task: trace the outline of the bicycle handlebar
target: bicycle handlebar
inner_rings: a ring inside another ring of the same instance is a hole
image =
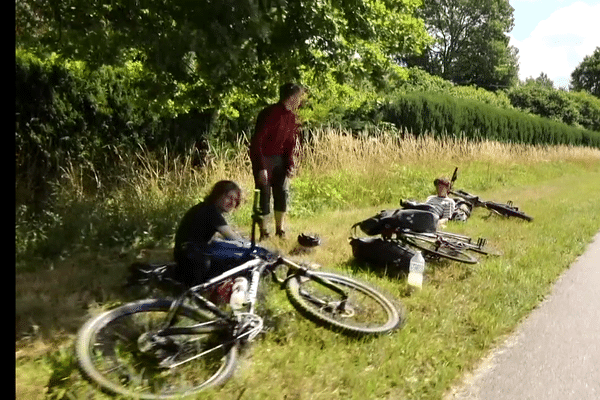
[[[455,167],[450,183],[450,188],[452,187],[458,176],[458,167]]]
[[[462,198],[467,201],[473,204],[473,206],[483,205],[487,202],[480,200],[479,196],[473,195],[469,193],[462,190],[450,190],[449,193],[457,196]]]

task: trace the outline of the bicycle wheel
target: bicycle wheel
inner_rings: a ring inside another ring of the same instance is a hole
[[[439,241],[434,236],[433,238],[417,236],[402,236],[401,240],[408,244],[421,250],[429,257],[438,258],[440,257],[469,264],[474,264],[478,262],[477,258],[469,254],[457,245],[452,245],[450,241]]]
[[[315,279],[305,276],[294,276],[286,281],[286,291],[291,303],[303,314],[308,318],[331,329],[352,335],[372,335],[390,332],[398,328],[401,322],[400,313],[393,303],[375,289],[363,283],[350,278],[331,273],[311,271],[311,275],[317,276]],[[317,280],[324,279],[342,289],[348,296],[345,303],[340,294]]]
[[[150,400],[180,399],[194,394],[202,390],[222,384],[231,377],[237,360],[238,346],[227,342],[227,338],[231,337],[225,324],[216,319],[212,321],[204,314],[186,306],[182,306],[176,316],[174,327],[203,326],[202,333],[171,335],[161,336],[157,334],[172,303],[168,300],[144,300],[129,303],[91,319],[79,331],[76,343],[76,353],[80,367],[86,376],[106,391],[131,398]]]
[[[488,202],[485,207],[503,216],[508,217],[514,217],[522,219],[531,222],[533,218],[514,207],[507,204],[493,203],[489,202]]]

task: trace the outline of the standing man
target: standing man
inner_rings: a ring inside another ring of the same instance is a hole
[[[272,194],[275,220],[276,235],[281,238],[285,238],[285,214],[287,210],[289,181],[294,171],[294,152],[299,131],[299,126],[296,113],[301,104],[305,91],[304,87],[291,83],[285,83],[279,89],[280,98],[278,103],[268,106],[259,113],[256,124],[255,132],[250,145],[250,155],[255,183],[255,187],[260,190],[260,206],[262,214],[260,229],[260,240],[267,239],[270,235],[265,222],[270,214],[270,199]]]

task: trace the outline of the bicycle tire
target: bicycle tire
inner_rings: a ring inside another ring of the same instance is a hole
[[[364,283],[351,278],[332,273],[311,270],[311,274],[325,279],[343,289],[349,294],[345,309],[341,311],[334,306],[339,305],[341,296],[317,281],[306,276],[299,275],[289,278],[286,282],[286,291],[290,301],[303,315],[317,323],[330,329],[354,336],[377,335],[391,332],[400,327],[401,321],[400,312],[388,298],[372,287]]]
[[[487,208],[503,216],[508,217],[514,217],[522,219],[531,222],[534,218],[517,209],[507,204],[504,204],[489,202],[486,204],[486,208]]]
[[[149,355],[140,350],[138,345],[144,333],[148,332],[153,322],[158,324],[164,320],[164,316],[171,306],[172,301],[151,299],[129,303],[101,314],[87,322],[78,333],[76,341],[76,353],[79,366],[85,376],[104,391],[114,394],[142,400],[164,400],[185,398],[206,389],[221,385],[232,376],[237,362],[238,348],[237,344],[217,345],[223,341],[223,327],[214,329],[214,334],[205,338],[198,334],[191,335],[169,336],[170,342],[162,346],[156,346],[156,354]],[[171,370],[157,366],[158,354],[167,352],[167,346],[177,346],[178,354],[192,350],[205,350],[198,347],[203,345],[214,346],[218,354],[211,354],[217,360],[214,365],[209,362],[202,366],[203,357],[199,357],[193,361]],[[207,322],[207,315],[187,306],[182,306],[176,317],[179,325],[187,320],[193,323]],[[202,368],[208,368],[213,367],[204,377]]]
[[[445,243],[439,244],[435,238],[427,238],[416,236],[402,236],[401,240],[407,244],[421,250],[427,256],[435,258],[439,257],[469,264],[474,264],[478,262],[477,258],[458,248],[460,246],[452,246]]]

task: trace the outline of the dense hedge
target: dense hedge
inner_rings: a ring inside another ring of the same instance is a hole
[[[484,139],[529,144],[563,144],[588,146],[600,148],[600,132],[582,129],[512,109],[503,109],[476,101],[457,98],[437,93],[409,93],[398,95],[386,102],[372,102],[363,104],[362,108],[345,116],[348,121],[360,121],[369,120],[376,124],[381,123],[392,123],[398,128],[416,135],[429,133],[438,136],[446,136],[463,137],[471,139]]]
[[[530,81],[525,84],[516,86],[507,90],[507,95],[514,106],[519,109],[566,124],[576,126],[595,131],[600,131],[600,100],[587,92],[568,92],[561,90],[557,90],[550,86],[541,84],[535,81]]]
[[[147,86],[152,84],[146,77],[126,67],[118,68],[107,67],[91,72],[79,64],[53,59],[42,61],[25,53],[17,52],[15,82],[16,87],[15,110],[15,158],[17,179],[21,185],[17,194],[25,197],[17,200],[37,203],[46,198],[50,183],[59,176],[61,168],[73,163],[88,169],[91,177],[99,173],[106,177],[111,175],[111,170],[119,166],[118,158],[123,149],[156,148],[168,143],[173,147],[186,148],[192,143],[200,142],[210,120],[210,115],[193,112],[179,116],[161,105],[154,106],[143,93],[148,93]]]

